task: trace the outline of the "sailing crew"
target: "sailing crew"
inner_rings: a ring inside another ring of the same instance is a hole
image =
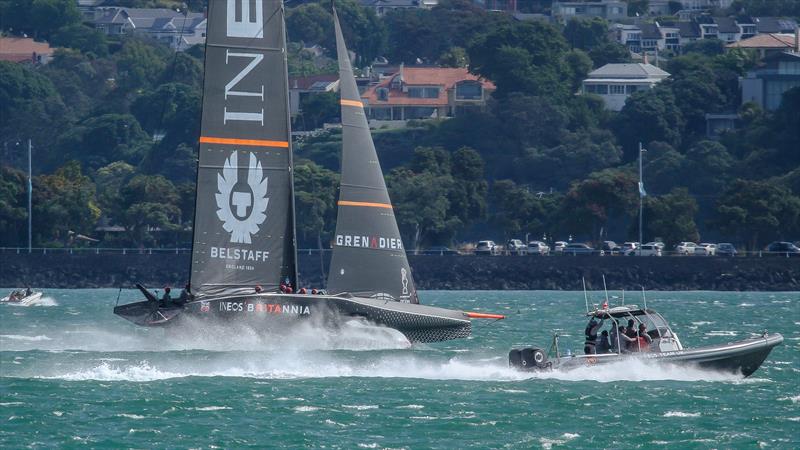
[[[603,330],[597,342],[596,349],[596,354],[604,354],[610,352],[609,333],[607,330]]]
[[[164,293],[161,299],[161,306],[165,306],[163,307],[169,306],[172,300],[170,294],[171,288],[167,286],[167,287],[164,288]]]
[[[178,299],[176,300],[176,304],[182,305],[190,301],[192,297],[191,291],[190,288],[190,283],[187,283],[182,290],[180,294]]]
[[[256,294],[258,294],[262,293],[263,289],[262,288],[260,285],[256,285],[254,289]]]
[[[32,291],[29,286],[27,286],[25,292],[25,297],[30,296],[32,293]]]
[[[584,350],[585,354],[596,354],[596,344],[598,336],[597,334],[599,329],[601,328],[604,321],[604,318],[598,322],[596,318],[592,317],[585,330],[585,335],[586,337]]]

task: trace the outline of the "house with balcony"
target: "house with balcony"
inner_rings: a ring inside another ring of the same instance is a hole
[[[97,29],[110,36],[116,36],[133,33],[160,41],[174,49],[184,50],[196,44],[204,44],[206,34],[206,16],[202,13],[181,12],[163,8],[98,7],[94,11],[94,17],[91,21]]]
[[[784,93],[790,89],[800,86],[800,42],[796,42],[794,51],[786,51],[768,56],[760,67],[747,73],[740,81],[742,97],[742,104],[752,102],[767,110],[774,110],[779,107]]]
[[[302,112],[301,104],[304,99],[309,96],[327,92],[339,92],[339,78],[338,74],[322,74],[320,75],[297,77],[290,77],[288,81],[289,85],[289,93],[290,115],[293,118]]]
[[[553,17],[562,22],[566,22],[573,18],[590,18],[597,17],[612,21],[618,21],[627,18],[627,3],[623,1],[613,0],[597,0],[593,1],[553,1],[551,9],[551,13]]]
[[[633,64],[607,64],[589,73],[588,78],[582,81],[582,93],[598,95],[603,99],[606,109],[616,111],[621,111],[628,97],[637,91],[651,89],[657,84],[671,75],[656,66],[645,63],[635,63]]]
[[[424,119],[454,117],[470,110],[479,110],[484,108],[488,99],[495,88],[493,83],[470,73],[464,68],[414,67],[405,67],[401,65],[396,73],[384,78],[376,84],[370,87],[361,95],[371,126],[379,126],[391,121],[396,125],[412,119]]]

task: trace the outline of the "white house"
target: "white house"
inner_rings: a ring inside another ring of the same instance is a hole
[[[588,78],[583,81],[582,92],[586,94],[592,94],[600,96],[603,100],[607,109],[615,111],[621,111],[628,97],[635,92],[641,90],[651,89],[658,83],[670,76],[670,74],[653,65],[645,63],[634,63],[632,64],[607,64],[589,73]]]

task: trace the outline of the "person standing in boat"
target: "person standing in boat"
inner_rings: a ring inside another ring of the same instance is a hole
[[[602,354],[609,353],[611,347],[609,340],[609,333],[607,330],[603,330],[597,342],[596,347],[596,354]],[[612,329],[613,331],[613,326]]]
[[[603,326],[604,318],[598,322],[596,318],[592,317],[585,330],[585,345],[584,350],[585,354],[597,354],[596,345],[598,337],[598,330]]]
[[[637,344],[637,351],[644,352],[649,351],[652,341],[652,337],[647,333],[646,324],[640,323],[638,330]]]

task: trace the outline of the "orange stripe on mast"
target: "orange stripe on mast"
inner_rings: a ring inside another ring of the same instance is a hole
[[[380,203],[364,202],[346,201],[340,200],[337,204],[341,206],[349,206],[366,207],[381,208],[388,209],[392,209],[392,204]]]
[[[362,108],[364,107],[362,102],[353,100],[341,99],[340,102],[341,105],[352,106]]]
[[[271,147],[288,148],[289,143],[285,141],[259,140],[253,139],[244,139],[224,138],[204,136],[201,136],[199,141],[202,143],[215,144],[237,145],[263,147]]]

